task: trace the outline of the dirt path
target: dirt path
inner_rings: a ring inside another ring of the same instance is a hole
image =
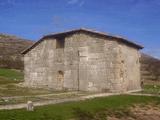
[[[51,100],[46,100],[35,102],[34,101],[34,106],[41,106],[45,105],[54,104],[66,102],[77,101],[89,99],[100,97],[103,97],[115,95],[119,95],[122,93],[101,93],[97,94],[87,95],[75,97],[65,98],[59,98]],[[6,105],[0,105],[0,110],[1,110],[8,109],[6,110],[17,109],[26,108],[26,103],[24,103],[20,104]],[[129,95],[133,95],[148,96],[156,96],[158,95],[147,94],[131,93],[130,94],[129,92],[124,94]],[[54,95],[56,94],[49,94],[47,95],[37,95],[42,97],[45,96],[43,97]],[[61,94],[63,95],[62,92]],[[23,96],[18,96],[21,97]],[[160,97],[159,95],[158,97]],[[58,93],[57,94],[58,96]]]
[[[77,97],[63,98],[56,99],[50,100],[46,100],[42,101],[34,102],[34,106],[41,106],[45,105],[54,104],[66,102],[77,101],[83,100],[90,99],[98,97],[102,97],[114,95],[120,95],[120,93],[103,93],[99,94],[87,95]],[[26,105],[26,103],[21,103],[23,104],[19,104],[5,105],[0,105],[0,110],[1,110],[8,109],[6,110],[17,109],[26,108],[27,103]],[[43,95],[46,96],[48,95]]]
[[[136,93],[128,93],[126,94],[130,95],[143,96],[154,96],[152,97],[156,96],[154,97],[160,97],[160,95],[152,94],[148,94]]]

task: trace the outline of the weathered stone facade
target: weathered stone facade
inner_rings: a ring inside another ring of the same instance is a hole
[[[32,87],[42,87],[51,88],[57,90],[80,90],[84,91],[107,92],[123,92],[131,90],[137,90],[141,89],[140,84],[140,69],[139,58],[140,56],[138,48],[128,45],[118,41],[114,38],[106,37],[92,33],[83,31],[79,32],[76,32],[72,34],[63,35],[62,37],[46,37],[34,47],[30,50],[25,53],[24,58],[25,85]],[[58,47],[57,48],[58,44],[65,44]],[[64,43],[58,43],[59,41]]]

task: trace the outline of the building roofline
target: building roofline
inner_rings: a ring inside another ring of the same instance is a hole
[[[25,54],[35,47],[36,46],[46,38],[54,37],[58,37],[59,36],[72,34],[76,32],[87,32],[93,34],[99,35],[105,37],[109,37],[115,39],[119,40],[117,41],[119,42],[126,43],[126,44],[136,48],[139,49],[143,49],[144,47],[138,44],[128,40],[128,39],[118,36],[112,35],[105,33],[97,31],[96,31],[89,29],[83,28],[79,28],[81,29],[76,29],[68,31],[56,33],[43,36],[40,40],[35,43],[34,44],[23,51],[22,50],[21,54]]]

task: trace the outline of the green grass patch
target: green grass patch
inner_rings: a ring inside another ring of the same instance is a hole
[[[16,70],[10,69],[0,68],[0,77],[1,79],[14,80],[23,80],[24,76],[22,72]]]
[[[4,97],[19,96],[26,96],[35,95],[46,94],[55,93],[57,92],[53,91],[45,89],[42,89],[38,88],[40,89],[36,88],[38,89],[23,87],[17,86],[13,84],[8,84],[1,86],[0,87],[0,97]]]
[[[78,110],[83,113],[87,113],[86,115],[92,118],[91,114],[92,115],[97,112],[106,109],[111,110],[113,111],[117,109],[121,109],[122,110],[127,109],[127,108],[136,104],[141,104],[143,105],[151,103],[160,104],[160,98],[158,97],[139,96],[121,95],[116,95],[118,96],[113,96],[100,98],[96,98],[94,99],[76,102],[61,103],[61,104],[50,105],[38,107],[35,108],[35,111],[31,112],[26,111],[25,109],[13,110],[1,110],[0,113],[0,119],[3,120],[66,120],[77,117],[77,114],[75,114],[75,109],[76,111]],[[119,112],[118,115],[120,114]]]
[[[37,89],[33,89],[24,87],[16,86],[15,83],[18,83],[23,82],[24,77],[23,72],[17,71],[19,70],[10,69],[0,68],[0,97],[4,97],[8,96],[6,97],[15,96],[23,96],[41,94],[47,94],[51,92],[49,90]],[[3,102],[2,100],[1,104]]]
[[[143,90],[142,89],[141,93],[150,94],[160,94],[160,85],[144,85]]]

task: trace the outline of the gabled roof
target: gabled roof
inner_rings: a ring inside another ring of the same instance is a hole
[[[21,54],[25,54],[36,46],[45,39],[48,38],[54,37],[57,38],[55,37],[65,36],[71,34],[73,34],[79,32],[85,32],[101,36],[109,38],[115,39],[120,42],[124,43],[135,48],[139,49],[143,49],[143,46],[142,46],[138,44],[128,40],[122,37],[118,36],[116,36],[105,33],[92,30],[83,28],[79,28],[81,29],[77,29],[64,32],[54,33],[56,34],[51,34],[44,36],[38,41],[34,44],[25,50],[21,52],[23,53]]]

